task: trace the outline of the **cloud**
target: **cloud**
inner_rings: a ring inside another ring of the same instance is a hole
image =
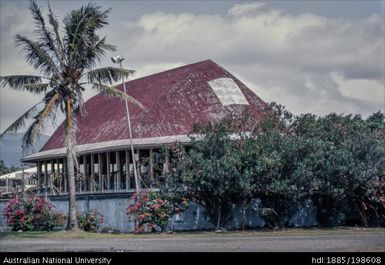
[[[117,45],[118,52],[126,57],[125,66],[137,70],[137,77],[210,58],[237,76],[266,101],[277,101],[296,113],[312,112],[318,114],[325,114],[330,112],[345,113],[359,113],[366,115],[379,110],[385,111],[384,92],[384,15],[378,14],[357,18],[333,17],[307,12],[292,13],[275,8],[271,3],[252,2],[244,4],[236,4],[223,13],[198,14],[193,12],[169,12],[165,10],[153,13],[144,13],[137,19],[131,20],[125,16],[107,27],[102,32],[110,43]],[[28,12],[6,5],[1,12],[2,25],[1,74],[24,71],[24,62],[17,49],[13,48],[3,37],[9,38],[17,33],[31,31]],[[2,112],[9,105],[8,100],[3,100]],[[110,64],[108,57],[101,64]],[[2,19],[5,13],[8,19]],[[1,116],[13,116],[9,113]]]
[[[237,17],[247,15],[252,15],[254,14],[263,7],[265,6],[265,3],[248,3],[246,4],[238,4],[233,6],[228,12],[229,15],[232,16]]]
[[[383,97],[364,97],[368,90],[372,95],[381,95],[384,88],[384,32],[383,17],[377,14],[361,19],[332,18],[311,13],[289,14],[277,9],[268,9],[258,3],[236,5],[229,10],[227,16],[211,15],[200,15],[185,13],[174,14],[161,12],[143,15],[136,24],[137,39],[126,49],[128,57],[136,61],[149,63],[180,62],[187,63],[212,58],[231,72],[241,75],[241,80],[248,80],[248,85],[254,87],[255,92],[267,101],[278,100],[296,113],[311,112],[322,114],[333,112],[346,112],[361,113],[365,115],[384,108]],[[339,73],[344,79],[336,78],[334,73]],[[352,87],[347,94],[347,86]]]

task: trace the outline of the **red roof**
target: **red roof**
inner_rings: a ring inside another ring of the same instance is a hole
[[[145,107],[142,109],[130,103],[129,105],[133,135],[133,139],[180,135],[184,135],[192,132],[194,124],[202,122],[216,121],[233,112],[241,112],[245,108],[258,117],[265,103],[240,81],[217,64],[210,60],[206,60],[130,81],[126,83],[127,93],[139,101]],[[90,99],[85,104],[86,115],[78,118],[77,144],[80,145],[124,139],[128,139],[127,121],[124,101],[98,94]],[[209,81],[223,77],[232,78],[243,93],[249,105],[223,105],[208,83]],[[62,123],[43,147],[41,151],[55,149],[63,147],[63,125]]]

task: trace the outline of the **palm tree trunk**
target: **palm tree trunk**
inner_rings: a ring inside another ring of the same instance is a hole
[[[69,208],[67,226],[67,230],[77,230],[79,229],[77,219],[76,199],[75,182],[75,173],[74,168],[73,153],[72,148],[74,147],[68,146],[67,149],[67,156],[66,154],[67,162],[67,176],[68,180],[69,202]]]

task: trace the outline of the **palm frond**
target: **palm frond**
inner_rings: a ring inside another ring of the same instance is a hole
[[[21,89],[31,92],[35,94],[45,93],[50,84],[46,83],[43,83],[41,84],[26,84],[21,86]]]
[[[100,49],[95,49],[95,44],[100,41],[99,37],[94,32],[99,29],[108,24],[107,19],[110,9],[102,12],[101,7],[90,3],[87,5],[71,12],[65,17],[64,21],[66,36],[65,40],[67,51],[67,55],[71,63],[73,62],[79,66],[88,69],[95,65],[96,61],[100,58]]]
[[[112,84],[113,82],[117,82],[131,75],[135,72],[134,70],[122,69],[114,67],[103,67],[105,68],[100,68],[89,71],[83,75],[87,78],[88,82],[93,83],[95,82],[100,83],[107,83]]]
[[[40,135],[44,128],[45,123],[50,116],[54,115],[55,108],[58,104],[59,102],[60,94],[56,93],[47,101],[44,107],[35,117],[35,121],[29,127],[24,135],[22,143],[23,148],[27,149],[35,144],[36,140]]]
[[[41,128],[39,131],[41,121],[39,120],[35,120],[30,126],[25,133],[22,140],[22,148],[23,150],[27,150],[34,145],[38,137],[41,130]]]
[[[7,128],[0,134],[0,138],[1,138],[6,134],[12,132],[16,132],[25,125],[25,120],[26,120],[33,117],[37,110],[37,106],[43,102],[41,101],[40,101],[29,109],[23,114]]]
[[[98,83],[92,83],[94,89],[96,89],[103,95],[109,96],[124,100],[126,99],[130,102],[136,105],[141,108],[144,108],[142,104],[138,101],[132,97],[128,95],[122,91],[114,87]]]
[[[53,35],[50,31],[46,26],[44,18],[42,15],[40,8],[37,4],[35,0],[31,0],[33,1],[30,1],[29,10],[31,11],[35,24],[36,29],[35,32],[41,36],[39,39],[42,46],[46,48],[54,54],[57,59],[58,62],[61,62],[61,59],[57,50],[54,40]]]
[[[61,61],[64,63],[65,59],[66,60],[63,43],[60,36],[59,31],[59,23],[57,19],[55,17],[52,10],[49,2],[48,1],[48,6],[49,14],[48,12],[49,22],[53,29],[53,31],[55,35],[55,39],[58,53],[59,53]]]
[[[110,51],[116,51],[116,46],[109,44],[106,43],[106,37],[103,37],[100,41],[96,43],[95,48],[95,49],[97,53],[100,52],[104,52],[105,50]]]
[[[55,93],[49,100],[46,100],[46,104],[44,108],[39,114],[39,118],[45,120],[54,114],[54,110],[56,106],[57,106],[59,102],[59,98],[61,97],[59,93]]]
[[[44,88],[47,84],[42,83],[42,79],[46,77],[31,75],[10,75],[8,76],[0,76],[0,84],[3,86],[12,88],[18,90],[26,90],[30,92],[37,93],[37,94],[45,91]]]
[[[83,91],[86,89],[80,85],[79,85],[77,86],[76,87],[76,99],[77,103],[75,107],[74,112],[77,115],[84,116],[86,113],[84,101],[82,91]]]
[[[89,65],[93,65],[96,62],[100,62],[103,55],[104,56],[107,50],[108,51],[114,51],[116,50],[116,46],[109,44],[106,43],[106,37],[104,37],[94,45],[89,46],[89,47],[91,51],[94,56],[94,59],[92,60],[92,64]]]
[[[54,62],[52,58],[47,52],[44,48],[44,45],[38,43],[18,34],[16,36],[16,46],[22,46],[23,50],[27,52],[26,58],[27,62],[33,66],[36,69],[42,70],[44,74],[49,75],[55,75],[58,77],[60,76],[60,72]]]
[[[36,84],[31,83],[29,84],[25,84],[19,85],[19,86],[14,88],[15,90],[26,91],[30,92],[36,95],[38,95],[46,92],[46,91],[49,86],[49,84],[47,83]]]

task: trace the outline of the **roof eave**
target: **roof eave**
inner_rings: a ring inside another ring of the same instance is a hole
[[[79,145],[75,147],[77,154],[82,155],[86,154],[95,153],[114,151],[124,150],[130,148],[131,144],[129,139],[125,139],[121,140],[116,140],[105,142],[96,143],[90,144]],[[158,148],[164,145],[178,142],[182,144],[188,144],[191,140],[190,136],[186,135],[176,135],[170,136],[148,138],[134,139],[132,141],[135,148],[146,149],[154,148]],[[58,149],[53,149],[36,153],[23,158],[22,157],[22,162],[30,163],[40,161],[38,160],[43,160],[63,158],[66,156],[66,148],[60,148]],[[197,135],[190,135],[194,137],[197,137]]]

